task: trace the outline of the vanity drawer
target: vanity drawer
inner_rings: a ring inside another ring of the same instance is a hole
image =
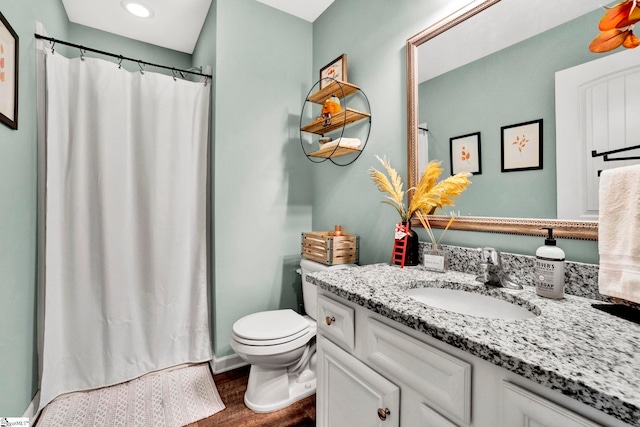
[[[368,318],[365,349],[365,356],[368,364],[383,375],[396,380],[400,386],[405,385],[419,393],[425,403],[457,424],[469,425],[471,418],[471,365],[431,346],[415,339],[395,329],[372,318]]]
[[[323,295],[318,295],[318,315],[317,320],[318,330],[324,335],[331,339],[333,342],[353,350],[355,346],[355,310]]]

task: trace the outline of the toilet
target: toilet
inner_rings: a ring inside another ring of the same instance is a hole
[[[316,286],[306,281],[307,274],[314,272],[350,268],[354,264],[325,265],[303,258],[300,264],[301,270],[303,299],[306,315],[303,316],[290,309],[266,311],[248,315],[238,320],[232,327],[231,346],[238,356],[251,365],[247,388],[244,398],[245,405],[255,412],[263,413],[270,412],[286,407],[297,401],[314,394],[316,390],[316,363],[315,346],[317,306]]]

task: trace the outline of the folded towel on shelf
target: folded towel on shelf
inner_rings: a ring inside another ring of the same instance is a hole
[[[600,260],[598,281],[600,294],[640,303],[640,165],[632,165],[603,171],[600,176],[599,199],[599,217],[598,244]]]
[[[320,147],[321,150],[327,150],[338,145],[341,147],[357,149],[361,147],[361,140],[358,138],[347,138],[343,137],[323,144]]]

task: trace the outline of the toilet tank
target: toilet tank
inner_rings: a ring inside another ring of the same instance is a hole
[[[307,281],[307,274],[314,272],[336,270],[355,267],[355,264],[345,264],[327,265],[323,264],[303,258],[302,257],[300,264],[301,269],[302,285],[304,308],[307,315],[316,321],[317,315],[317,291],[315,285]]]

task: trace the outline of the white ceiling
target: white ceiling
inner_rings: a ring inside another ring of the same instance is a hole
[[[71,22],[178,51],[192,54],[211,4],[211,0],[139,0],[139,2],[151,8],[154,14],[152,18],[145,19],[136,17],[128,13],[121,4],[121,0],[62,0],[67,14]],[[311,22],[315,20],[334,0],[255,0]]]
[[[255,0],[267,5],[303,19],[310,22],[314,22],[333,2],[335,0]]]

